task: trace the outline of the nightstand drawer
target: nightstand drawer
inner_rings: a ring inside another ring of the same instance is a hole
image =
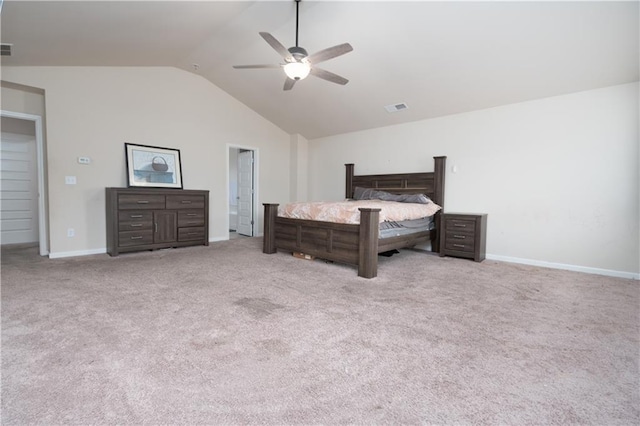
[[[472,253],[474,252],[474,247],[475,247],[473,242],[469,243],[470,242],[460,242],[449,239],[445,243],[445,247],[447,251],[458,251]]]
[[[472,232],[459,232],[457,230],[453,231],[448,231],[446,235],[446,239],[445,243],[453,243],[462,244],[473,245],[475,241],[475,234]]]
[[[454,218],[445,218],[445,227],[447,231],[453,231],[462,233],[463,232],[470,233],[474,233],[476,224],[475,220],[471,220]]]

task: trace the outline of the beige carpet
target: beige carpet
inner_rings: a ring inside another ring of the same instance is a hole
[[[640,286],[636,281],[487,261],[480,263],[408,251],[380,260],[379,277],[370,281],[357,277],[355,268],[294,258],[289,254],[262,255],[260,238],[245,238],[199,247],[129,254],[114,258],[104,255],[59,260],[38,259],[34,249],[2,250],[2,424],[457,424],[559,424],[628,425],[640,423],[639,338]]]

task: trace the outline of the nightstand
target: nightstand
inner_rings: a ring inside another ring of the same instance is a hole
[[[440,256],[449,256],[473,259],[476,263],[485,260],[486,244],[486,236],[487,214],[453,213],[443,213],[441,217]]]

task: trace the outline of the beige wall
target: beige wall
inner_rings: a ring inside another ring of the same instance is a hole
[[[40,89],[12,83],[3,80],[1,86],[1,108],[8,111],[29,114],[44,117],[45,113],[44,96],[44,91]],[[7,68],[3,66],[3,72]]]
[[[103,252],[105,248],[105,203],[104,188],[126,186],[124,142],[181,149],[184,189],[204,189],[210,191],[210,240],[224,239],[228,237],[227,160],[227,144],[255,147],[259,152],[259,200],[289,200],[290,139],[289,135],[201,77],[175,68],[95,67],[3,67],[3,80],[44,89],[46,94],[49,193],[50,249],[52,256]],[[91,157],[91,165],[80,165],[77,161],[78,156]],[[77,176],[77,185],[65,185],[65,176]],[[74,227],[76,236],[68,239],[66,230]]]
[[[638,84],[635,83],[411,123],[313,140],[309,141],[309,198],[315,200],[344,198],[344,164],[354,162],[357,174],[432,170],[433,156],[447,155],[445,210],[451,212],[488,212],[487,256],[496,259],[552,266],[637,277],[640,271],[639,226],[639,131]]]
[[[291,153],[290,188],[290,199],[297,201],[308,201],[308,140],[299,134],[291,135]]]

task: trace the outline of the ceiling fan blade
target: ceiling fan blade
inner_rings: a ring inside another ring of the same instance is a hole
[[[259,32],[260,36],[275,50],[286,60],[291,60],[291,55],[287,49],[274,37],[270,33],[264,32]]]
[[[295,84],[296,82],[297,81],[289,78],[286,78],[283,89],[285,91],[291,90]]]
[[[344,54],[351,52],[353,48],[348,42],[343,44],[337,45],[320,51],[313,54],[308,57],[309,63],[315,64],[331,59]]]
[[[260,64],[258,65],[234,65],[233,68],[238,69],[253,69],[272,68],[281,68],[281,65],[271,64]]]
[[[311,74],[325,80],[338,84],[342,85],[346,85],[349,80],[343,77],[328,71],[316,67],[312,67],[310,73]]]

